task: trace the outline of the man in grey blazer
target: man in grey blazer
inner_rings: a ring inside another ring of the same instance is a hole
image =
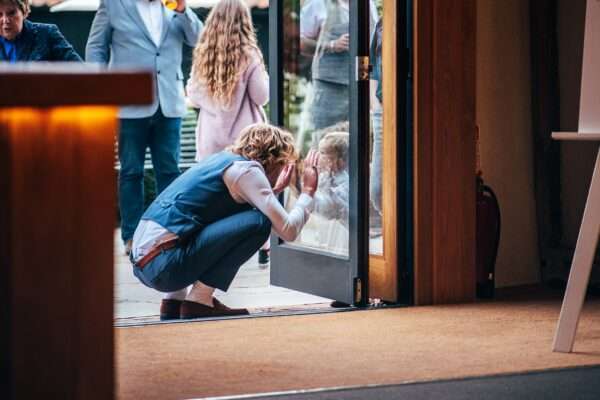
[[[146,148],[150,148],[159,193],[171,183],[180,173],[178,166],[180,147],[181,120],[186,111],[184,96],[184,78],[181,68],[183,43],[195,47],[203,25],[192,10],[186,6],[186,0],[179,0],[176,10],[169,10],[158,0],[102,0],[92,25],[86,48],[86,61],[107,64],[111,67],[128,67],[145,68],[153,71],[155,79],[155,96],[153,104],[147,106],[123,107],[120,111],[120,130],[118,148],[121,170],[119,176],[119,202],[121,217],[122,239],[129,254],[133,234],[144,210],[144,193],[143,189],[144,159]]]

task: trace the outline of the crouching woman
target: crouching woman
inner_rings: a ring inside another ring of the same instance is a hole
[[[256,124],[245,128],[232,146],[205,159],[181,175],[157,197],[144,214],[134,234],[131,257],[135,276],[148,287],[167,293],[161,304],[161,319],[192,318],[248,314],[247,309],[231,309],[213,297],[214,288],[227,291],[238,270],[263,244],[272,230],[284,240],[291,241],[297,237],[309,217],[318,180],[317,169],[318,153],[310,152],[304,162],[302,193],[292,210],[286,211],[278,201],[277,194],[289,185],[298,158],[292,135],[276,127],[265,124]],[[192,284],[189,294],[185,288]]]

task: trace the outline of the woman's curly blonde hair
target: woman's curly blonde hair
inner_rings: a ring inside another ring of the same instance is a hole
[[[275,165],[283,165],[298,162],[299,156],[294,145],[294,138],[290,133],[272,125],[260,123],[251,125],[243,129],[234,144],[227,148],[228,150],[245,158],[259,162],[266,171]]]
[[[193,63],[193,79],[204,85],[209,96],[218,104],[227,108],[231,103],[236,86],[239,79],[252,59],[253,52],[263,59],[258,46],[249,8],[243,0],[221,0],[210,12],[206,20],[204,29],[194,50]]]

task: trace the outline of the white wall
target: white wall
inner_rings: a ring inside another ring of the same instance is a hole
[[[534,196],[533,173],[533,154],[531,92],[529,12],[528,1],[520,0],[477,0],[477,122],[480,128],[480,145],[481,163],[484,179],[495,191],[499,199],[502,215],[502,232],[496,268],[496,286],[501,287],[535,283],[539,282],[539,261]]]

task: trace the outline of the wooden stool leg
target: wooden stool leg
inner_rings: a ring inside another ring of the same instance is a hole
[[[571,267],[569,278],[553,344],[553,351],[560,352],[571,352],[581,311],[585,297],[600,231],[600,150],[599,150],[591,182],[581,226]]]

